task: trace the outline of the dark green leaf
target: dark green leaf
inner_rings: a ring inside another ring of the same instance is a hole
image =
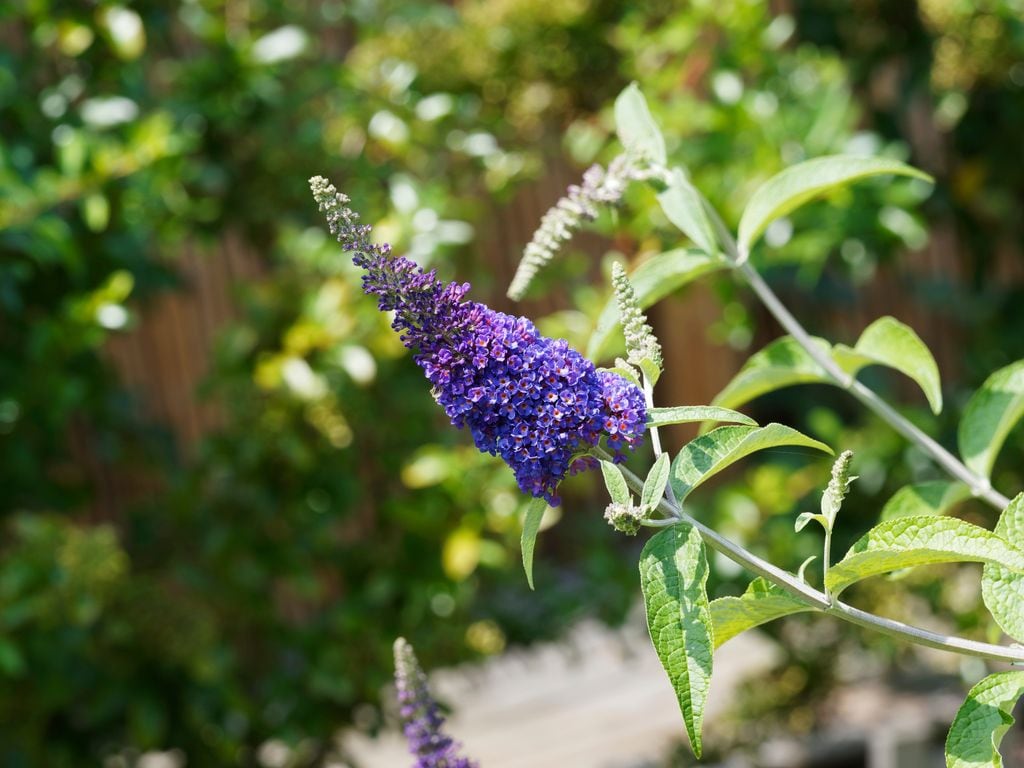
[[[533,574],[533,559],[537,534],[545,512],[548,508],[547,502],[543,499],[534,498],[528,503],[525,514],[521,539],[521,551],[524,570],[531,590],[534,589]]]
[[[996,458],[1009,432],[1024,415],[1024,360],[1020,360],[992,374],[968,402],[959,426],[958,437],[960,453],[968,467],[984,477],[989,478]]]

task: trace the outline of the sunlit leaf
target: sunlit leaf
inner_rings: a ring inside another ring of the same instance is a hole
[[[812,159],[793,166],[772,177],[754,192],[741,217],[738,241],[741,252],[747,252],[772,221],[787,214],[811,200],[833,190],[864,178],[880,175],[903,175],[931,181],[931,177],[923,172],[896,161],[883,158],[842,155],[834,155]]]
[[[702,751],[701,727],[711,679],[714,642],[711,616],[706,591],[708,568],[703,542],[698,532],[687,523],[680,523],[657,534],[648,541],[641,554],[640,573],[648,626],[653,645],[675,691],[693,751],[699,757]]]
[[[632,500],[626,480],[621,471],[615,464],[609,461],[601,461],[600,464],[606,487],[613,502],[620,504],[630,505]]]
[[[628,150],[664,166],[667,159],[665,143],[661,132],[653,118],[644,97],[636,83],[632,83],[620,93],[615,102],[614,110],[617,134],[622,145]]]
[[[666,453],[662,453],[657,459],[651,469],[644,483],[641,496],[641,505],[646,506],[653,506],[657,504],[664,494],[668,482],[670,469],[670,456]]]
[[[1018,641],[1024,642],[1024,575],[995,564],[988,564],[983,568],[982,579],[982,593],[984,602],[996,622],[1006,634]],[[993,532],[1004,538],[1012,545],[1024,551],[1024,493],[1011,501],[1000,517]]]
[[[719,250],[713,226],[707,214],[702,196],[688,180],[682,170],[675,168],[671,175],[668,188],[658,195],[658,201],[668,220],[681,231],[699,248],[708,255],[715,255]]]
[[[647,411],[647,428],[674,424],[691,423],[708,421],[729,422],[757,426],[756,422],[746,415],[730,409],[712,406],[674,406],[676,407],[654,408]]]
[[[926,396],[933,411],[939,413],[942,407],[942,394],[938,368],[930,351],[913,329],[891,317],[882,317],[866,328],[853,348],[837,344],[833,351],[833,357],[844,370],[853,375],[868,365],[881,364],[898,370],[917,382]]]
[[[945,745],[946,768],[1002,768],[1003,762],[997,750],[1004,735],[1014,723],[1012,712],[1017,702],[1024,693],[1024,669],[992,674],[982,680],[972,688],[952,723]]]
[[[796,340],[787,336],[774,341],[750,357],[733,379],[712,401],[713,405],[729,408],[736,408],[762,395],[793,385],[809,383],[827,383],[832,381],[821,367]],[[825,340],[816,338],[812,341],[827,356],[832,348]]]
[[[827,584],[833,595],[837,595],[853,583],[877,575],[900,569],[939,563],[968,561],[1000,564],[1013,571],[1024,573],[1024,552],[1013,547],[1001,537],[987,530],[956,518],[928,516],[898,518],[881,523],[867,533],[853,545],[842,560],[829,569]]]
[[[747,630],[779,618],[796,613],[813,610],[812,607],[790,595],[785,591],[762,578],[757,578],[751,582],[744,594],[738,597],[724,597],[712,601],[710,607],[716,648],[737,635]]]
[[[698,437],[683,447],[673,462],[671,482],[677,499],[682,501],[693,488],[740,459],[756,451],[785,446],[801,446],[832,453],[829,447],[789,427],[779,424],[769,424],[763,427],[741,426],[730,426],[720,427]]]

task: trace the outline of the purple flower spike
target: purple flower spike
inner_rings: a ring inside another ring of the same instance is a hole
[[[396,690],[403,730],[409,745],[410,752],[418,759],[412,768],[477,768],[477,763],[458,755],[459,745],[441,731],[444,721],[437,704],[430,695],[426,677],[419,665],[411,645],[402,638],[398,638],[394,645]]]
[[[574,455],[607,436],[607,446],[619,462],[642,442],[646,418],[643,392],[616,374],[600,371],[564,341],[543,337],[528,319],[505,314],[464,299],[470,284],[442,284],[433,270],[425,272],[407,257],[392,257],[390,246],[370,243],[370,226],[359,224],[359,216],[348,208],[349,199],[319,176],[309,181],[315,198],[344,250],[354,253],[353,262],[367,271],[363,278],[364,292],[377,296],[380,310],[396,312],[393,324],[433,387],[433,394],[456,428],[469,427],[478,450],[502,457],[513,471],[521,491],[558,505],[557,486],[570,471],[592,465],[585,461],[574,467]]]

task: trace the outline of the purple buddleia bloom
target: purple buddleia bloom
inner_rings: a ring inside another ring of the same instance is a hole
[[[309,182],[320,209],[325,213],[332,233],[364,271],[363,291],[377,296],[380,310],[394,312],[393,325],[432,385],[434,396],[456,427],[469,429],[479,450],[501,457],[511,467],[521,491],[558,505],[557,486],[568,473],[594,464],[576,459],[581,450],[598,445],[603,437],[617,462],[643,441],[646,413],[642,391],[616,374],[599,370],[564,341],[543,337],[528,319],[505,314],[465,299],[470,284],[443,283],[433,270],[425,271],[406,257],[392,257],[390,246],[371,243],[369,226],[360,224],[358,215],[348,208],[348,198],[319,176]]]
[[[409,751],[418,759],[412,768],[478,768],[476,763],[458,754],[460,745],[441,731],[444,721],[437,704],[430,695],[426,677],[419,665],[411,645],[402,638],[398,638],[394,645],[396,691],[404,733],[409,745]]]

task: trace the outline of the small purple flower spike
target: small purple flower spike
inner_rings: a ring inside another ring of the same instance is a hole
[[[394,643],[395,678],[400,715],[410,752],[417,758],[413,768],[477,768],[477,763],[458,755],[460,745],[441,731],[444,720],[435,701],[431,697],[426,677],[419,665],[411,645],[401,637]]]
[[[603,437],[618,462],[624,459],[624,449],[634,449],[643,441],[646,413],[642,391],[616,374],[599,370],[564,341],[543,337],[528,319],[505,314],[464,299],[470,284],[442,284],[433,270],[425,272],[407,257],[392,257],[390,245],[370,243],[370,226],[360,224],[358,215],[348,207],[349,199],[319,176],[309,181],[320,210],[325,213],[331,231],[365,273],[363,291],[377,296],[381,311],[395,311],[394,326],[431,383],[435,398],[457,428],[468,427],[479,450],[501,457],[513,471],[521,491],[558,505],[557,486],[568,473],[595,463],[573,459],[580,450],[598,445]]]

